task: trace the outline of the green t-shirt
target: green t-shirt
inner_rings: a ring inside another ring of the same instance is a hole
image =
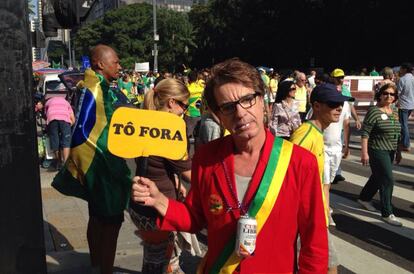
[[[341,91],[342,95],[345,96],[352,97],[351,93],[347,86],[343,85],[342,84]]]
[[[124,90],[126,90],[128,95],[130,94],[133,86],[133,83],[129,81],[127,82],[125,82],[121,79],[119,79],[118,82],[118,86],[120,90],[126,89]]]

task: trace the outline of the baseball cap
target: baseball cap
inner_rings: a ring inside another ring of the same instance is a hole
[[[327,102],[338,102],[352,101],[356,100],[352,97],[345,96],[341,94],[341,92],[337,90],[335,85],[329,83],[325,83],[317,86],[313,89],[310,98],[311,103],[315,102],[315,101],[324,103]]]
[[[344,71],[342,69],[338,68],[337,68],[333,70],[331,74],[331,77],[344,77],[345,75]]]

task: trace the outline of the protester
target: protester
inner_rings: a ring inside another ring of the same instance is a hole
[[[379,76],[379,74],[376,70],[376,68],[377,67],[373,66],[371,72],[370,70],[369,76]]]
[[[366,115],[363,124],[361,140],[361,161],[363,165],[370,165],[372,173],[368,181],[360,193],[358,201],[364,208],[370,211],[376,211],[371,201],[375,194],[379,191],[381,204],[381,214],[384,221],[395,226],[402,226],[402,223],[393,215],[392,198],[394,180],[392,171],[394,158],[397,164],[401,161],[401,152],[397,150],[397,146],[400,136],[401,126],[397,119],[397,113],[393,110],[391,106],[398,98],[397,88],[394,83],[389,83],[382,86],[378,93],[376,93],[375,97],[377,101],[377,105],[371,108]]]
[[[323,176],[325,160],[324,159],[324,148],[323,131],[333,122],[338,122],[340,117],[343,105],[345,101],[354,100],[350,97],[344,96],[336,90],[335,86],[331,84],[321,84],[313,89],[310,99],[313,113],[311,119],[302,124],[291,136],[291,141],[307,149],[313,153],[317,159],[321,181],[323,183]],[[336,250],[334,246],[332,238],[328,231],[329,257],[329,266],[328,273],[337,273],[337,267],[339,264]],[[329,201],[327,201],[325,196],[325,209],[328,214],[329,211]],[[303,239],[301,238],[301,243],[303,246]]]
[[[403,63],[400,67],[400,78],[397,85],[398,89],[398,95],[399,99],[397,104],[399,109],[398,111],[399,117],[399,121],[401,125],[401,143],[399,146],[400,151],[410,151],[410,135],[408,125],[408,120],[414,108],[414,77],[412,73],[412,65],[408,63]]]
[[[323,188],[325,199],[327,206],[327,213],[330,226],[337,226],[332,217],[332,209],[329,207],[330,203],[330,186],[334,181],[337,176],[336,174],[341,162],[343,154],[348,154],[347,150],[349,149],[348,142],[349,144],[349,135],[347,134],[342,135],[345,120],[350,119],[351,115],[350,111],[349,102],[344,102],[340,116],[338,122],[333,122],[325,129],[323,133],[324,141],[324,165]]]
[[[127,73],[124,73],[122,77],[118,79],[118,88],[123,92],[125,96],[130,97],[130,96],[132,92],[133,84],[129,77]]]
[[[275,101],[276,95],[278,89],[279,79],[279,74],[276,72],[272,70],[271,74],[270,72],[269,90],[269,112],[272,113],[272,108]]]
[[[198,82],[198,73],[195,71],[191,71],[188,76],[189,83],[187,87],[190,93],[189,104],[189,109],[185,114],[184,119],[186,123],[187,129],[187,139],[194,138],[196,134],[197,125],[201,119],[201,114],[200,110],[202,101],[201,98],[204,88],[205,87]],[[188,151],[190,150],[190,146],[188,146]]]
[[[138,235],[142,239],[144,251],[142,269],[142,274],[184,273],[181,269],[179,263],[179,258],[183,246],[178,244],[188,240],[188,245],[191,245],[191,237],[186,237],[179,233],[173,232],[154,230],[154,227],[150,227],[150,222],[147,221],[146,216],[156,216],[155,210],[150,208],[131,205],[129,212],[132,220],[138,228]],[[171,160],[160,157],[151,156],[147,158],[141,157],[136,159],[137,167],[137,176],[144,168],[146,173],[146,177],[153,181],[164,195],[169,198],[177,200],[181,200],[186,194],[186,189],[176,177],[183,177],[186,181],[191,181],[191,161],[188,157],[186,160]],[[147,99],[144,108],[152,110],[163,111],[171,113],[180,116],[184,114],[188,107],[188,99],[190,94],[187,88],[183,83],[175,79],[170,78],[159,81],[155,86],[154,89],[149,91],[146,96]],[[198,251],[199,256],[202,251]]]
[[[208,111],[204,113],[203,112],[200,123],[199,133],[197,137],[196,143],[196,147],[197,149],[200,145],[205,144],[211,141],[221,137],[224,135],[224,129],[221,127],[220,122],[218,118],[213,112],[209,111]]]
[[[301,119],[299,113],[299,103],[295,100],[296,86],[293,81],[284,81],[279,84],[278,88],[278,92],[276,96],[275,102],[272,108],[272,114],[269,123],[269,129],[275,136],[284,138],[289,139],[290,135],[301,125]]]
[[[211,71],[211,79],[206,85],[205,96],[209,107],[217,116],[222,124],[230,131],[231,135],[213,141],[200,147],[193,158],[191,189],[185,200],[184,204],[168,198],[158,190],[155,183],[145,177],[134,177],[133,182],[133,200],[153,207],[161,214],[157,222],[162,230],[196,232],[205,227],[208,231],[208,251],[199,268],[200,273],[218,272],[229,273],[292,273],[296,271],[296,257],[295,246],[297,234],[301,236],[303,243],[298,260],[300,273],[326,273],[328,256],[327,247],[327,231],[324,215],[320,178],[315,158],[311,153],[280,138],[276,138],[264,127],[263,120],[264,97],[265,88],[259,74],[254,67],[236,59],[230,59],[214,66]],[[241,219],[257,220],[256,236],[254,256],[245,250],[240,250],[238,246],[235,254],[235,239],[238,222],[241,216],[247,216]]]
[[[345,74],[343,70],[338,67],[331,72],[331,76],[333,81],[336,86],[337,90],[341,92],[345,96],[351,97],[351,92],[347,86],[344,83]],[[351,112],[351,115],[355,122],[356,129],[361,130],[361,124],[360,120],[353,103],[349,103]],[[348,136],[342,138],[345,138],[349,139],[350,135],[350,119],[345,119],[343,127],[343,134]],[[339,167],[333,183],[337,183],[340,181],[345,181],[345,179],[341,173],[341,168]],[[344,152],[347,154],[343,154],[343,158],[347,158],[349,155],[349,143],[344,143],[347,147],[344,148]]]
[[[71,106],[67,100],[63,97],[56,96],[48,99],[45,104],[45,111],[47,127],[47,132],[49,137],[50,145],[51,150],[54,152],[56,161],[56,169],[60,169],[68,158],[70,149],[71,135],[71,127],[75,121],[75,117]]]
[[[309,96],[308,89],[306,85],[307,81],[306,75],[302,72],[297,71],[295,74],[294,79],[296,86],[296,93],[295,98],[299,103],[299,112],[301,119],[302,123],[305,119],[307,111],[308,97]]]
[[[86,70],[80,102],[77,112],[77,119],[72,136],[71,150],[67,161],[65,165],[53,180],[52,186],[64,194],[78,197],[84,199],[88,202],[89,216],[87,236],[93,273],[112,274],[119,230],[124,219],[123,211],[127,206],[130,197],[131,183],[130,171],[124,159],[115,156],[108,151],[107,142],[109,123],[116,105],[121,103],[125,96],[118,90],[110,90],[110,83],[118,78],[121,67],[116,53],[111,47],[104,45],[96,45],[91,52],[92,70]]]

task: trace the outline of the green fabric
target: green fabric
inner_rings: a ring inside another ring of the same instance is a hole
[[[382,150],[388,150],[386,151],[396,150],[400,138],[401,126],[397,117],[398,117],[396,112],[393,112],[393,114],[387,114],[381,111],[378,107],[375,106],[369,109],[364,119],[363,124],[361,136],[363,138],[368,138],[368,147],[373,149]]]
[[[133,83],[131,82],[130,81],[125,83],[122,79],[121,77],[118,81],[118,88],[121,90],[125,89],[126,90],[128,95],[130,94],[133,86]]]
[[[376,71],[374,70],[370,72],[370,76],[379,76],[379,73]]]
[[[342,95],[345,96],[352,97],[351,93],[347,86],[343,85],[342,84],[341,91]]]
[[[197,82],[193,82],[187,86],[190,93],[189,103],[189,107],[186,113],[187,116],[194,117],[200,117],[201,115],[200,107],[197,107],[197,105],[201,105],[202,100],[202,96],[204,89],[204,87],[198,83]]]
[[[392,199],[393,188],[394,184],[394,180],[392,171],[393,167],[393,163],[395,152],[393,151],[388,151],[372,149],[368,149],[370,167],[372,172],[372,174],[360,194],[360,199],[364,201],[370,201],[375,195],[379,190],[381,205],[381,214],[383,217],[387,217],[391,214],[393,214]]]
[[[104,113],[98,113],[97,108],[91,110],[85,118],[85,121],[77,121],[80,124],[89,124],[84,122],[86,121],[93,122],[106,118],[107,122],[101,131],[97,135],[96,145],[90,141],[92,130],[87,137],[84,142],[71,149],[69,160],[56,176],[51,185],[63,194],[78,197],[86,200],[93,209],[95,213],[101,216],[112,216],[122,214],[124,210],[128,205],[131,188],[131,179],[130,172],[125,160],[110,153],[107,146],[109,123],[114,111],[114,96],[102,75],[96,73],[95,76],[99,79],[101,91],[95,87],[90,87],[84,92],[97,93],[102,92],[103,97],[101,102],[95,97],[95,105],[103,104]],[[78,174],[76,179],[68,169],[73,169],[74,163],[73,159],[80,159],[77,161],[86,161],[89,153],[81,153],[92,148],[95,150],[90,164],[86,171],[80,170],[80,167],[76,168]],[[84,102],[80,107],[80,113],[86,109],[91,105]]]
[[[262,178],[255,196],[249,208],[248,212],[250,217],[256,217],[257,214],[266,198],[268,191],[276,170],[278,164],[283,143],[283,138],[275,138],[266,169]],[[221,269],[227,261],[232,254],[235,247],[236,235],[233,236],[225,246],[213,265],[209,273],[214,274],[219,273]]]

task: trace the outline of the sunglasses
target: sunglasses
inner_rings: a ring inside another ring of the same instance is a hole
[[[180,101],[176,100],[175,100],[179,106],[183,109],[184,112],[188,110],[189,106],[189,104],[186,104]]]
[[[247,95],[242,97],[238,100],[233,102],[225,103],[219,106],[218,107],[218,108],[222,114],[226,115],[230,115],[237,111],[237,105],[240,105],[243,109],[247,109],[252,107],[252,106],[256,104],[256,97],[262,95],[258,92],[255,92],[255,93]]]
[[[344,102],[328,102],[324,103],[330,108],[333,109],[337,108],[341,106],[341,108],[344,104]]]
[[[296,87],[292,87],[288,90],[291,91],[295,91],[296,89]]]
[[[395,97],[396,94],[394,93],[386,92],[382,92],[381,96],[382,95],[387,96],[391,96]]]

